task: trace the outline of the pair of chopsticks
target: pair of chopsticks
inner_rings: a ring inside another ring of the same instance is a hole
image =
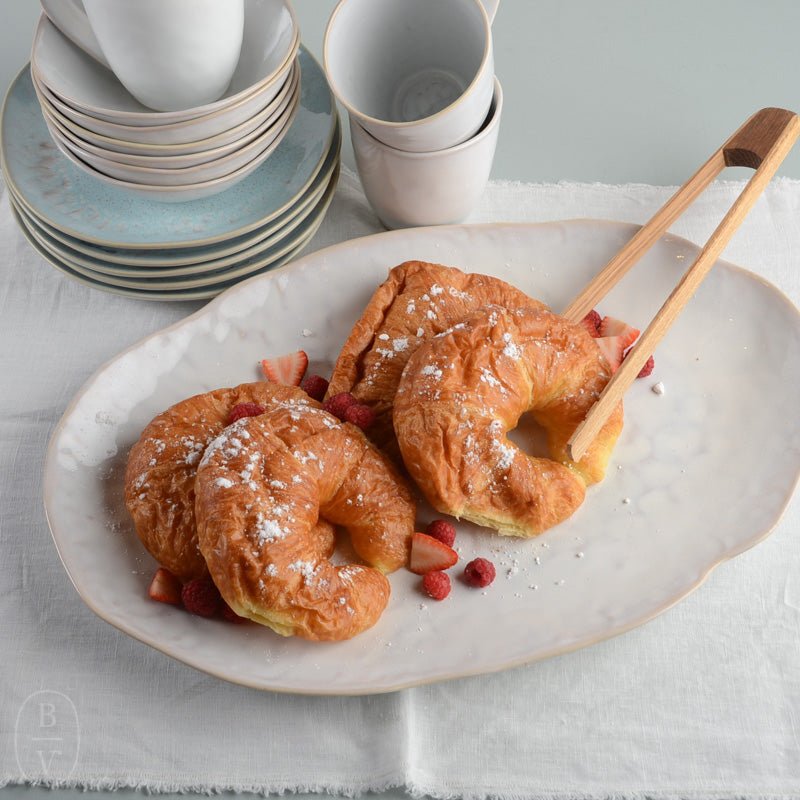
[[[780,108],[765,108],[753,115],[732,135],[600,271],[561,314],[570,320],[577,323],[601,300],[724,168],[734,166],[753,168],[755,172],[691,266],[684,275],[626,357],[568,443],[571,459],[579,461],[656,347],[699,286],[800,135],[800,116]]]

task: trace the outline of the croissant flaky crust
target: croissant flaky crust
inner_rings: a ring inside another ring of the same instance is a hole
[[[307,396],[300,389],[262,381],[217,390],[193,396],[174,405],[154,418],[147,426],[130,452],[125,474],[125,501],[140,540],[155,559],[185,582],[206,574],[206,565],[198,546],[194,513],[195,499],[194,489],[196,469],[208,443],[218,436],[226,425],[232,408],[241,403],[254,403],[266,407],[276,400]],[[327,536],[331,540],[333,535],[329,529]]]
[[[455,268],[419,261],[408,261],[392,269],[387,278],[377,289],[344,344],[334,367],[327,396],[350,391],[360,402],[368,404],[376,414],[376,421],[369,431],[370,439],[394,457],[398,456],[392,422],[392,407],[396,390],[407,361],[421,343],[448,329],[482,306],[494,304],[507,308],[546,308],[543,304],[501,280],[490,276],[463,272]]]
[[[601,480],[623,423],[622,405],[618,406],[580,462],[569,460],[567,442],[611,377],[611,370],[587,330],[545,310],[509,309],[488,305],[454,326],[450,332],[420,344],[405,366],[394,401],[394,425],[404,464],[412,477],[436,510],[517,536],[533,536],[568,518],[583,501],[586,484]],[[546,432],[551,459],[528,456],[506,437],[523,413],[530,411]]]
[[[196,514],[199,543],[211,575],[225,600],[236,613],[274,629],[277,633],[319,640],[348,639],[375,624],[389,600],[390,588],[384,573],[401,567],[406,561],[415,519],[415,507],[408,489],[389,462],[356,427],[339,421],[307,397],[272,404],[263,415],[243,419],[226,428],[208,448],[198,468],[196,482]],[[369,565],[333,565],[315,543],[315,526],[320,517],[347,530],[356,553]]]

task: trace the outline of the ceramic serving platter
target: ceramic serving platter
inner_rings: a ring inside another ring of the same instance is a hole
[[[336,110],[322,70],[303,47],[298,57],[302,73],[300,104],[289,131],[269,158],[249,176],[223,194],[197,201],[167,204],[133,196],[129,191],[99,182],[63,157],[51,139],[36,98],[28,66],[11,85],[4,104],[0,126],[0,160],[7,183],[32,214],[63,233],[91,244],[120,249],[169,249],[208,246],[246,234],[269,223],[292,207],[310,186],[327,158],[337,122]]]
[[[588,645],[635,627],[670,607],[701,583],[714,566],[752,546],[769,533],[790,498],[800,471],[800,430],[794,421],[800,401],[800,314],[784,295],[751,273],[720,261],[658,349],[653,376],[636,382],[626,397],[625,426],[604,481],[588,491],[584,504],[570,520],[531,541],[502,538],[467,524],[459,524],[457,544],[462,564],[478,555],[493,559],[499,575],[493,585],[479,592],[457,580],[446,602],[431,602],[420,593],[419,578],[404,570],[393,574],[391,603],[375,627],[351,641],[325,645],[280,637],[266,628],[204,620],[146,599],[155,564],[138,542],[121,498],[126,454],[148,421],[172,403],[195,393],[256,379],[258,359],[304,347],[316,372],[328,372],[351,326],[390,267],[409,258],[432,260],[502,277],[557,309],[563,308],[637,229],[631,225],[591,220],[548,224],[464,226],[407,230],[367,237],[311,254],[275,272],[241,283],[187,319],[144,340],[99,369],[76,396],[52,436],[45,467],[45,504],[54,539],[68,573],[84,601],[102,618],[141,641],[203,671],[240,684],[279,691],[321,694],[366,694],[507,668]],[[682,239],[662,238],[602,304],[601,310],[643,328],[699,249]],[[433,512],[421,506],[418,522],[427,523]],[[664,384],[663,395],[650,390],[657,381]]]

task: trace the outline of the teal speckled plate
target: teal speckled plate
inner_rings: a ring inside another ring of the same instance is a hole
[[[199,275],[152,277],[118,276],[106,274],[93,263],[75,257],[57,246],[18,206],[14,208],[25,229],[25,237],[42,252],[46,253],[49,260],[73,276],[82,276],[94,282],[98,288],[110,289],[117,287],[138,291],[149,297],[151,292],[181,292],[206,288],[217,293],[243,278],[263,272],[277,264],[283,264],[287,255],[295,252],[300,245],[310,240],[324,217],[335,190],[339,173],[336,169],[325,191],[312,210],[295,229],[263,251],[230,266]]]
[[[289,209],[308,189],[329,151],[337,117],[335,105],[322,69],[304,47],[299,56],[303,76],[299,110],[289,132],[270,158],[249,177],[231,189],[213,197],[188,203],[166,204],[138,198],[121,189],[104,184],[83,173],[60,154],[49,135],[34,92],[28,66],[24,69],[11,85],[4,104],[0,124],[0,162],[7,182],[31,214],[51,227],[80,240],[111,248],[162,249],[205,246],[237,237],[262,226]]]
[[[265,249],[290,234],[312,211],[330,183],[334,171],[338,168],[341,134],[338,124],[329,152],[324,163],[308,188],[296,204],[263,227],[227,241],[205,247],[157,250],[116,249],[97,246],[69,236],[52,227],[35,215],[10,186],[9,191],[20,214],[27,220],[33,222],[52,243],[48,249],[56,253],[63,249],[70,257],[88,259],[86,266],[106,274],[127,277],[161,277],[185,275],[197,275],[237,263]]]
[[[46,250],[31,233],[21,216],[18,208],[12,198],[12,212],[21,230],[33,248],[47,261],[58,270],[79,283],[108,292],[137,299],[163,301],[193,301],[210,299],[239,282],[239,278],[210,286],[172,290],[149,290],[115,286],[93,279],[74,270],[52,253]],[[316,217],[314,225],[303,239],[298,242],[297,246],[269,265],[257,270],[252,274],[258,274],[276,269],[290,261],[300,254],[311,239],[324,218],[327,207]]]

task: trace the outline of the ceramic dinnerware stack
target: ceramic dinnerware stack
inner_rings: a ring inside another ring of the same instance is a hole
[[[210,298],[244,278],[277,267],[297,255],[310,240],[325,215],[337,182],[341,133],[333,99],[321,68],[304,48],[300,47],[294,70],[290,67],[287,81],[296,81],[300,91],[295,111],[268,158],[264,158],[224,192],[180,203],[164,203],[145,192],[133,193],[125,181],[97,180],[95,172],[65,156],[50,137],[49,120],[37,97],[38,70],[27,66],[10,86],[0,122],[0,162],[16,217],[26,237],[44,258],[65,274],[92,287],[140,298],[163,300],[193,300]],[[265,0],[245,0],[246,12],[263,7]],[[229,93],[241,85],[235,74]],[[298,90],[288,87],[285,98]],[[246,43],[241,58],[248,57]]]
[[[503,100],[501,86],[495,76],[491,25],[500,0],[403,0],[340,0],[332,15],[326,31],[324,49],[325,68],[333,91],[348,111],[356,164],[367,197],[382,222],[390,228],[462,222],[477,204],[488,180],[498,136]]]
[[[31,60],[31,78],[49,133],[61,153],[80,169],[103,183],[142,197],[165,202],[182,202],[200,199],[224,191],[250,175],[274,153],[288,132],[299,107],[302,71],[297,56],[300,46],[300,32],[290,8],[283,0],[244,0],[242,38],[238,61],[225,93],[211,103],[174,111],[155,111],[136,100],[112,71],[72,40],[92,33],[76,32],[62,21],[60,26],[74,37],[70,38],[43,13],[34,36]],[[51,13],[71,8],[72,0],[46,4]]]

